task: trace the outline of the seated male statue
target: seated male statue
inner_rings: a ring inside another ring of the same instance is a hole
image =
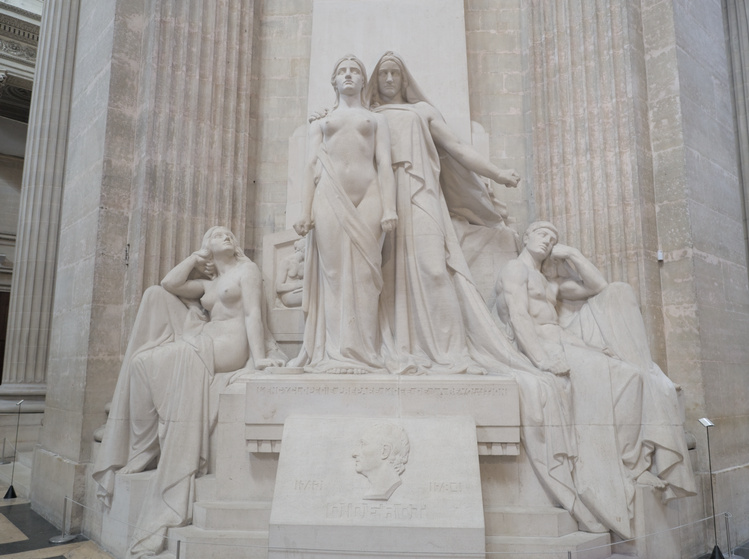
[[[642,317],[633,290],[625,283],[608,283],[600,272],[579,250],[558,243],[558,233],[553,223],[538,221],[527,228],[522,253],[502,269],[495,284],[495,312],[521,351],[542,371],[570,379],[569,419],[573,425],[577,446],[573,477],[579,498],[604,525],[624,537],[630,537],[635,484],[648,486],[661,493],[664,501],[695,494],[696,488],[684,436],[682,415],[677,399],[677,388],[652,360]]]

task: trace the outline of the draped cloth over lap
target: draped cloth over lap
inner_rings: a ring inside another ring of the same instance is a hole
[[[627,283],[611,283],[599,294],[591,298],[576,312],[561,317],[565,329],[576,337],[585,341],[588,348],[565,343],[564,348],[571,371],[573,394],[572,416],[577,434],[579,458],[575,468],[575,479],[580,497],[603,523],[623,537],[631,537],[630,520],[633,514],[634,480],[652,466],[659,478],[668,483],[663,493],[664,501],[696,494],[696,487],[683,431],[683,412],[680,408],[675,386],[652,360],[643,321],[634,293]],[[611,475],[618,470],[622,475]]]
[[[201,333],[203,323],[196,308],[189,310],[183,302],[160,287],[151,287],[144,294],[136,319],[117,384],[104,436],[95,465],[93,477],[97,484],[97,495],[107,506],[111,505],[116,471],[128,464],[141,464],[141,470],[159,458],[158,467],[149,481],[129,553],[132,558],[150,556],[162,550],[167,528],[188,524],[191,520],[195,478],[206,472],[209,448],[209,437],[217,422],[219,394],[232,377],[231,373],[213,374],[213,340]]]
[[[318,153],[318,160],[322,167],[313,202],[315,228],[309,233],[305,263],[303,306],[305,313],[305,327],[302,348],[298,357],[290,362],[289,366],[301,366],[308,372],[386,373],[383,356],[379,316],[379,303],[383,282],[381,268],[381,243],[365,225],[358,212],[338,181],[331,161],[323,143]]]

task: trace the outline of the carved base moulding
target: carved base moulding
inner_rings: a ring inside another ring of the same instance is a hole
[[[381,418],[449,416],[470,415],[475,422],[479,455],[504,455],[517,456],[520,451],[520,425],[518,387],[514,380],[489,376],[475,377],[465,375],[417,377],[395,377],[391,375],[330,375],[296,374],[278,374],[289,369],[278,368],[274,374],[255,375],[248,380],[246,390],[245,425],[246,437],[250,452],[280,452],[285,420],[292,415],[314,415],[330,417],[362,417]]]

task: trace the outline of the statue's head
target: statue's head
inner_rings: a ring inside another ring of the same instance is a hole
[[[400,95],[402,102],[407,99],[408,78],[405,66],[401,58],[391,51],[388,51],[380,58],[375,69],[375,74],[373,78],[377,80],[377,97],[380,102],[389,102]]]
[[[367,106],[364,93],[367,85],[367,76],[365,67],[362,61],[355,56],[350,54],[343,57],[336,62],[331,78],[331,83],[336,93],[336,98],[335,107],[337,107],[340,99],[340,76],[348,70],[352,70],[356,72],[358,68],[358,76],[355,75],[353,76],[356,82],[355,87],[359,88],[359,94],[363,106]],[[359,81],[358,77],[362,78]]]
[[[548,254],[558,241],[559,235],[557,228],[551,223],[547,221],[537,221],[530,224],[526,230],[523,239],[523,243],[526,249],[533,251],[542,250]]]
[[[206,251],[212,254],[215,252],[215,247],[217,242],[221,243],[221,239],[225,239],[230,242],[235,256],[242,259],[246,258],[242,249],[236,237],[228,228],[221,226],[213,226],[207,230],[203,237],[201,248],[202,251]]]
[[[409,456],[410,444],[408,437],[404,429],[399,425],[387,422],[376,424],[365,432],[361,438],[358,446],[352,455],[355,460],[356,471],[365,476],[379,468],[390,467],[399,475],[403,473]]]

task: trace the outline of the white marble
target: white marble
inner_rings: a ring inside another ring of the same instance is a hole
[[[334,65],[330,81],[336,93],[334,109],[311,121],[309,131],[308,160],[304,182],[302,215],[293,227],[300,236],[308,235],[304,289],[305,332],[302,349],[291,365],[304,367],[307,372],[360,373],[384,372],[386,368],[378,307],[383,283],[381,265],[381,236],[395,228],[398,222],[395,211],[395,185],[390,156],[390,137],[385,118],[370,112],[363,105],[367,76],[362,61],[348,54]]]
[[[225,227],[211,227],[204,236],[202,247],[171,270],[162,281],[162,286],[149,288],[144,294],[117,385],[93,476],[98,485],[98,495],[107,507],[111,505],[118,475],[133,474],[156,467],[155,473],[149,480],[137,519],[137,530],[131,538],[127,557],[144,557],[162,551],[167,528],[190,521],[195,477],[206,474],[210,460],[210,438],[217,422],[219,394],[231,381],[246,372],[284,363],[262,319],[262,281],[258,267],[245,256],[233,234]]]
[[[496,286],[496,312],[511,337],[538,368],[565,380],[569,394],[567,417],[573,426],[576,458],[573,475],[579,510],[588,510],[600,523],[624,537],[633,536],[634,494],[636,485],[644,485],[660,491],[664,501],[696,494],[696,487],[683,431],[683,413],[680,409],[675,386],[651,359],[642,318],[631,288],[621,283],[608,284],[600,272],[577,249],[558,243],[558,233],[553,224],[544,221],[531,224],[524,235],[524,250],[500,272]]]
[[[417,552],[424,558],[431,553],[453,553],[468,557],[484,557],[484,519],[474,424],[471,418],[463,416],[418,418],[410,417],[384,419],[292,416],[286,422],[284,431],[285,447],[281,454],[270,520],[269,557],[320,557],[327,550],[345,550],[347,557],[365,557],[372,552],[393,554]]]
[[[518,387],[514,380],[495,376],[465,377],[454,375],[423,377],[380,375],[334,377],[308,374],[296,375],[278,375],[262,374],[254,376],[247,381],[244,415],[246,437],[253,452],[277,452],[283,447],[282,434],[284,422],[294,414],[318,414],[324,412],[332,416],[373,417],[385,418],[406,415],[425,417],[437,415],[469,415],[475,420],[479,454],[517,456],[520,442],[520,417]]]

